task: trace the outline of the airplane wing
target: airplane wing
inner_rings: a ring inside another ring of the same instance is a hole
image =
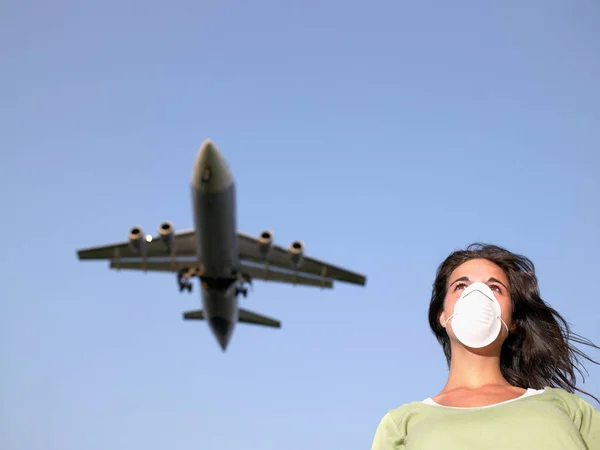
[[[305,256],[301,268],[295,272],[290,265],[290,251],[274,243],[266,261],[261,256],[257,239],[243,233],[238,233],[238,243],[243,269],[251,278],[260,280],[329,288],[333,287],[333,280],[365,286],[366,282],[365,276],[310,257]],[[145,253],[144,259],[130,249],[128,241],[77,250],[78,259],[83,260],[111,260],[111,268],[132,269],[154,271],[176,272],[185,267],[191,267],[196,257],[196,250],[195,229],[174,232],[174,252],[170,255],[160,240],[160,236],[146,236]]]
[[[302,274],[297,274],[289,273],[277,270],[269,270],[246,263],[241,264],[242,271],[252,279],[257,280],[280,282],[297,285],[311,286],[325,288],[332,288],[334,283],[329,279],[323,279],[312,278]],[[191,261],[141,261],[113,261],[110,262],[110,268],[120,270],[132,270],[156,272],[176,273],[184,269],[196,271],[198,268],[198,263]]]
[[[93,247],[78,250],[77,254],[80,260],[103,260],[127,258],[136,258],[141,259],[139,255],[131,251],[128,241],[118,243]],[[196,251],[195,230],[186,230],[174,233],[174,254],[178,257],[196,257]],[[169,257],[169,253],[160,241],[160,235],[146,237],[146,258]]]
[[[259,248],[259,243],[257,239],[243,233],[238,233],[238,242],[240,254],[240,259],[258,264],[267,264],[269,268],[276,267],[288,271],[293,270],[290,263],[291,254],[288,250],[273,243],[266,262],[261,255]],[[298,271],[298,275],[302,274],[322,278],[335,280],[363,286],[366,284],[366,277],[362,275],[304,255],[304,260],[302,265]]]

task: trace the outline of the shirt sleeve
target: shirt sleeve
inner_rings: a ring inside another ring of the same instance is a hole
[[[577,419],[581,436],[589,449],[600,449],[600,412],[589,403],[579,396],[578,399],[578,415]]]
[[[401,450],[405,449],[405,437],[397,425],[392,418],[390,413],[388,412],[382,419],[379,424],[375,433],[372,445],[371,450]]]

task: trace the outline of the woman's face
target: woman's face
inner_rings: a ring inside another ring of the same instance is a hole
[[[491,289],[499,303],[501,308],[501,317],[510,329],[511,325],[512,307],[510,292],[510,287],[508,278],[502,269],[494,263],[485,259],[473,259],[464,263],[455,269],[451,274],[448,281],[447,290],[443,310],[440,316],[440,323],[446,328],[451,340],[455,338],[450,325],[452,320],[445,325],[446,318],[451,316],[454,310],[454,306],[466,287],[475,282],[483,282]],[[499,337],[503,342],[506,337],[506,333],[502,331]]]

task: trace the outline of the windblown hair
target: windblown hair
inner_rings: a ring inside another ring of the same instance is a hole
[[[501,371],[506,380],[512,385],[523,388],[541,389],[547,386],[563,389],[571,393],[578,391],[591,397],[600,402],[595,396],[576,387],[576,371],[584,378],[581,368],[583,359],[595,364],[599,364],[573,345],[573,343],[587,345],[596,349],[600,348],[590,341],[572,332],[569,325],[556,310],[544,302],[540,295],[534,264],[527,257],[513,253],[499,246],[479,243],[468,245],[466,250],[452,252],[439,267],[434,281],[428,316],[431,329],[442,347],[449,365],[451,360],[451,349],[449,337],[439,321],[447,291],[447,287],[450,275],[458,267],[470,259],[486,259],[498,265],[505,273],[509,280],[513,311],[513,322],[516,326],[504,342],[501,353]]]

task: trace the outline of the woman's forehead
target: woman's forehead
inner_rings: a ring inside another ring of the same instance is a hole
[[[448,282],[451,283],[458,278],[467,277],[471,282],[480,281],[485,282],[490,278],[495,278],[506,284],[509,282],[508,278],[502,269],[496,264],[486,259],[477,258],[467,261],[456,268],[452,273]]]

